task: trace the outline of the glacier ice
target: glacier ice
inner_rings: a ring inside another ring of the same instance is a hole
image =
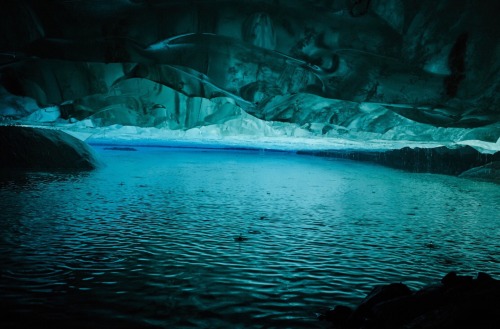
[[[429,142],[443,144],[468,142],[494,149],[500,137],[497,46],[500,34],[492,1],[479,4],[468,1],[420,1],[418,5],[400,0],[328,2],[322,1],[200,1],[193,5],[176,1],[144,1],[74,2],[56,0],[44,6],[34,1],[10,2],[0,14],[3,24],[0,29],[5,37],[0,40],[0,115],[2,121],[36,125],[50,125],[81,132],[124,126],[170,131],[165,135],[199,136],[238,136],[324,138],[370,143],[377,140],[407,143]]]

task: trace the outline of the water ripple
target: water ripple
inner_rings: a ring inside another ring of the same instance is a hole
[[[466,274],[484,271],[500,276],[500,224],[497,218],[500,193],[498,186],[436,175],[415,175],[362,164],[282,154],[263,155],[241,152],[186,152],[138,148],[138,152],[126,155],[100,151],[108,167],[92,173],[30,174],[12,176],[0,184],[0,200],[3,212],[0,224],[0,296],[10,317],[19,318],[19,312],[38,314],[45,319],[57,319],[71,327],[74,320],[93,318],[89,326],[105,328],[118,323],[123,327],[149,328],[153,327],[320,328],[315,314],[334,304],[354,305],[376,284],[403,282],[414,288],[427,284],[451,270]]]

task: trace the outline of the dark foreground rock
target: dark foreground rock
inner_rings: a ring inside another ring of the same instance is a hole
[[[375,287],[354,311],[345,306],[338,306],[322,315],[321,319],[332,323],[332,328],[345,329],[464,329],[489,329],[500,328],[500,280],[496,280],[487,274],[480,272],[476,278],[469,276],[458,276],[455,272],[451,272],[442,279],[440,284],[424,288],[413,293],[403,284],[399,283]]]
[[[91,148],[82,141],[62,131],[57,130],[16,126],[0,126],[0,168],[39,170],[68,169],[90,170],[97,167],[99,163]]]
[[[493,154],[484,154],[469,146],[464,146],[453,148],[443,147],[432,148],[415,148],[405,147],[401,149],[382,151],[354,150],[300,151],[299,153],[321,156],[373,162],[394,168],[401,169],[412,172],[425,173],[435,173],[451,175],[459,175],[470,169],[486,165],[494,161],[500,161],[500,152]]]

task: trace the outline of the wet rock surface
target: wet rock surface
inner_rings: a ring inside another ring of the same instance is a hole
[[[500,160],[500,152],[493,154],[483,154],[469,146],[450,148],[444,146],[433,148],[414,148],[406,147],[398,149],[383,151],[348,150],[308,151],[303,151],[298,153],[329,157],[350,159],[352,160],[373,162],[394,168],[401,169],[412,172],[425,173],[434,173],[452,175],[459,175],[473,168],[487,165],[492,162]]]
[[[482,180],[492,181],[500,184],[500,161],[495,161],[482,166],[473,168],[462,173],[458,176],[465,178],[469,178],[473,179]]]
[[[469,276],[459,276],[454,272],[450,272],[436,285],[423,288],[413,293],[405,284],[397,283],[375,287],[360,304],[357,308],[353,310],[345,306],[337,306],[321,315],[322,320],[331,322],[333,328],[339,328],[352,329],[356,328],[371,329],[415,329],[419,328],[432,329],[449,329],[466,328],[489,329],[497,328],[500,323],[500,281],[493,278],[488,274],[480,272],[476,278]]]
[[[99,162],[91,148],[84,142],[62,131],[58,130],[37,128],[16,126],[0,126],[0,168],[36,170],[50,170],[67,169],[90,170],[99,167]]]

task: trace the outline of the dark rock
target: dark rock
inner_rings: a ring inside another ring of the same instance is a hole
[[[455,148],[442,147],[432,148],[411,148],[407,147],[397,150],[386,151],[380,162],[395,168],[407,170],[414,172],[422,172],[437,173],[453,175],[457,175],[471,168],[488,163],[492,156],[488,154],[482,154],[470,146],[466,146]]]
[[[472,168],[460,174],[459,177],[466,178],[489,181],[494,182],[500,184],[500,161],[493,161],[493,162],[486,164],[482,166]]]
[[[132,147],[105,147],[104,150],[108,150],[121,151],[137,151],[137,149]]]
[[[346,326],[353,312],[352,309],[346,306],[341,305],[337,305],[332,309],[329,310],[323,314],[319,317],[322,320],[328,321],[333,323],[335,326],[342,327]]]
[[[392,284],[384,286],[375,287],[372,291],[361,303],[351,316],[346,319],[349,308],[337,307],[325,314],[323,319],[331,321],[333,326],[339,328],[388,329],[404,328],[409,329],[463,329],[467,328],[486,329],[497,328],[500,323],[500,281],[496,280],[486,273],[479,273],[475,279],[470,276],[459,276],[454,272],[450,272],[441,280],[441,284],[423,288],[413,294],[404,284]]]
[[[0,168],[39,170],[70,169],[89,170],[97,168],[99,163],[92,149],[84,142],[62,131],[58,130],[37,128],[16,126],[0,126]]]
[[[488,274],[483,272],[479,272],[476,279],[477,283],[484,283],[488,284],[494,282],[495,280]]]
[[[444,286],[448,288],[451,287],[455,287],[461,285],[471,284],[473,279],[472,276],[459,276],[454,272],[449,272],[441,281],[441,282]]]
[[[396,328],[410,321],[421,314],[431,311],[441,304],[443,299],[442,294],[443,290],[441,286],[431,286],[411,294],[376,304],[372,308],[370,312],[371,314],[372,322],[376,323],[384,328]]]
[[[300,154],[307,154],[312,155],[372,162],[395,168],[413,172],[424,173],[434,173],[452,175],[458,175],[472,168],[483,166],[494,161],[500,160],[500,152],[493,154],[483,154],[469,146],[450,148],[444,146],[433,148],[415,148],[405,147],[401,149],[382,151],[354,150],[303,151],[297,152]]]
[[[411,290],[405,285],[401,283],[392,283],[392,284],[380,286],[376,286],[361,303],[358,307],[353,314],[353,319],[362,319],[370,316],[374,306],[400,297],[407,296],[411,294]]]

